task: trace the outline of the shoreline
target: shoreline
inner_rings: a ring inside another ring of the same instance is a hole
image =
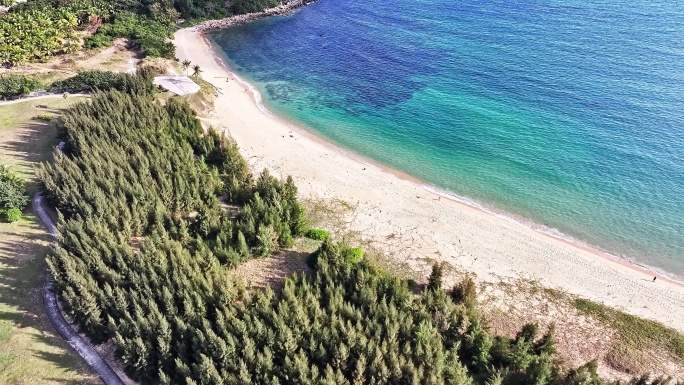
[[[499,210],[430,183],[417,177],[383,164],[335,143],[316,132],[312,129],[272,112],[265,104],[261,92],[253,85],[238,75],[226,62],[227,58],[220,48],[206,32],[200,32],[203,40],[209,47],[219,64],[239,82],[248,88],[257,107],[265,114],[274,119],[278,120],[312,140],[317,142],[342,155],[365,165],[375,167],[396,177],[414,184],[425,191],[488,215],[499,218],[516,225],[525,227],[539,234],[595,254],[599,257],[625,266],[642,273],[649,273],[660,279],[684,288],[684,278],[659,268],[646,265],[603,249],[566,234],[556,229],[542,225],[532,220]]]
[[[317,0],[291,0],[278,6],[258,12],[230,16],[219,20],[207,20],[189,28],[194,28],[197,32],[205,33],[237,25],[243,24],[262,19],[274,16],[280,16],[290,14],[298,9],[316,1]]]
[[[308,142],[304,147],[315,146],[334,153],[338,156],[347,159],[343,163],[346,173],[354,172],[356,177],[363,179],[362,174],[370,173],[357,166],[372,166],[386,184],[387,179],[395,179],[402,182],[389,181],[390,185],[401,184],[395,188],[409,187],[430,195],[426,198],[415,194],[416,206],[428,201],[433,205],[440,205],[436,214],[443,214],[445,209],[454,210],[453,214],[463,221],[463,217],[477,217],[480,227],[499,226],[490,234],[468,234],[471,245],[461,246],[461,238],[454,226],[447,226],[444,237],[431,237],[440,239],[430,243],[438,248],[436,259],[444,261],[444,251],[460,250],[459,258],[469,256],[471,260],[487,259],[487,266],[483,269],[480,263],[472,262],[469,267],[464,261],[447,261],[471,272],[481,273],[485,270],[486,275],[502,278],[528,278],[542,282],[546,286],[560,288],[575,295],[599,301],[633,314],[657,320],[679,330],[684,330],[684,314],[677,314],[684,304],[684,284],[661,273],[593,247],[540,230],[533,222],[529,224],[521,220],[460,197],[397,170],[392,169],[347,150],[284,118],[275,115],[259,102],[259,92],[250,84],[243,80],[229,69],[223,59],[225,55],[205,33],[206,29],[196,30],[192,28],[179,31],[176,36],[176,43],[179,48],[192,49],[180,40],[198,40],[203,47],[192,47],[203,51],[204,68],[210,66],[209,61],[213,62],[212,74],[221,74],[207,78],[222,77],[239,80],[235,82],[227,81],[225,88],[232,87],[217,98],[217,121],[229,120],[247,124],[246,118],[238,116],[228,117],[220,106],[220,100],[236,96],[236,92],[248,97],[253,109],[276,126],[273,130],[279,133],[295,132]],[[245,154],[253,168],[268,168],[283,175],[290,174],[297,180],[302,192],[308,178],[295,171],[282,172],[283,165],[266,160],[268,144],[264,144],[263,151],[254,152],[254,144],[263,142],[265,136],[252,132],[245,132],[247,127],[236,127],[231,123],[229,130]],[[580,279],[590,284],[574,285],[570,281],[577,279],[576,274],[582,274],[571,264],[560,272],[552,271],[561,264],[569,265],[567,260],[545,256],[544,248],[550,254],[568,254],[574,262],[581,262],[591,273]],[[396,215],[385,214],[381,215],[390,223],[399,219],[403,221],[400,225],[404,233],[418,222],[411,219],[411,213],[403,212],[404,207],[399,207],[400,213],[394,210]],[[358,211],[371,217],[363,225],[373,228],[382,220],[371,214],[395,202],[379,200],[380,204],[370,208],[370,212]],[[656,312],[648,306],[654,301],[651,292],[654,287],[663,291],[659,297],[672,299],[667,301],[661,300],[663,308]],[[314,196],[332,197],[335,188],[328,183],[318,183],[312,190],[328,190],[321,194],[308,193]],[[508,256],[510,266],[503,268],[498,265],[497,252],[517,254]],[[477,244],[485,245],[491,242],[500,242],[503,236],[506,246],[478,248]],[[420,257],[415,256],[408,262],[419,272],[418,261]],[[512,244],[510,240],[522,242],[530,250],[521,250],[521,246]],[[611,288],[605,294],[593,291],[601,286]],[[198,59],[198,52],[193,51],[192,55],[184,53],[184,58]],[[527,258],[531,255],[544,262],[541,266]],[[432,231],[424,221],[412,230],[425,226],[422,230]],[[452,235],[457,235],[459,246],[452,242]],[[659,279],[656,285],[650,282],[655,274]],[[629,286],[641,286],[636,290],[644,293],[635,293]],[[611,281],[610,275],[619,276],[618,282]],[[341,194],[343,200],[356,198]],[[274,141],[279,137],[270,136],[267,140]],[[289,165],[290,169],[298,169],[297,165]],[[427,223],[436,223],[436,218]],[[521,233],[511,236],[510,232]],[[617,284],[622,289],[614,289]],[[644,298],[635,298],[640,294]],[[371,178],[374,183],[377,178]],[[618,290],[619,294],[612,292]]]

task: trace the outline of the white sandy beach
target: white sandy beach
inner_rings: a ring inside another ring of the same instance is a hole
[[[652,283],[654,273],[636,266],[606,258],[598,253],[549,236],[458,202],[443,198],[426,190],[413,180],[346,155],[342,151],[307,132],[260,109],[247,85],[237,81],[233,74],[222,66],[201,34],[190,28],[178,31],[175,36],[176,54],[180,60],[188,59],[202,68],[202,78],[221,90],[208,121],[218,129],[227,128],[251,166],[258,170],[266,167],[276,176],[293,175],[302,196],[323,199],[339,199],[359,206],[352,227],[366,235],[375,237],[402,262],[423,269],[426,258],[448,262],[458,269],[474,272],[478,280],[493,282],[503,279],[525,278],[538,281],[542,284],[609,305],[635,315],[655,320],[684,332],[684,286],[661,278]]]

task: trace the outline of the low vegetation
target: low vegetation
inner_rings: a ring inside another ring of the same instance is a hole
[[[10,75],[6,76],[0,76],[0,97],[8,97],[26,94],[44,87],[44,84],[38,79],[31,76],[25,76]]]
[[[9,222],[17,222],[21,217],[23,208],[28,204],[29,197],[26,191],[25,181],[11,171],[9,167],[4,165],[0,165],[0,216],[4,217]]]
[[[20,220],[22,216],[22,211],[16,208],[11,208],[6,210],[5,214],[5,218],[7,222],[12,223],[16,222]]]
[[[57,91],[68,90],[74,92],[105,90],[115,89],[116,90],[125,90],[129,85],[130,77],[125,73],[97,70],[86,70],[68,78],[55,81],[47,85],[41,81],[30,76],[14,76],[0,77],[0,97],[5,97],[20,96],[39,89],[44,89],[50,91]],[[36,118],[49,121],[52,117],[47,114],[39,114]],[[148,72],[153,70],[145,69]]]
[[[329,232],[325,230],[319,229],[309,229],[306,233],[306,237],[310,238],[310,239],[323,241],[327,239],[329,236]]]
[[[98,48],[111,45],[114,40],[118,38],[128,38],[143,55],[153,57],[159,57],[171,59],[175,58],[175,46],[168,40],[171,36],[174,29],[173,24],[168,20],[158,20],[128,12],[115,15],[113,22],[104,25],[99,28],[96,33],[85,40],[85,48]]]
[[[180,13],[181,17],[187,20],[198,20],[219,19],[235,15],[256,12],[279,5],[281,1],[275,0],[236,0],[229,3],[219,0],[189,0],[176,3],[176,10]]]
[[[114,89],[121,90],[125,89],[128,78],[126,74],[108,71],[92,70],[80,72],[76,75],[63,80],[57,81],[50,85],[50,90],[62,90],[67,89],[75,91],[84,91],[105,90]]]
[[[613,351],[609,352],[607,359],[611,365],[618,369],[624,370],[629,372],[640,367],[639,362],[646,361],[638,356],[656,350],[665,349],[675,360],[684,365],[684,334],[656,322],[624,313],[604,305],[585,299],[575,299],[574,307],[582,313],[589,315],[609,326],[619,334],[619,340]]]
[[[52,115],[48,114],[38,114],[36,118],[43,121],[52,121],[54,117]]]

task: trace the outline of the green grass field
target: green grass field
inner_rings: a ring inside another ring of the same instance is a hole
[[[0,384],[96,384],[101,382],[84,362],[53,329],[43,311],[41,291],[46,271],[45,257],[49,249],[50,237],[28,207],[21,221],[11,224],[0,222]],[[10,165],[13,171],[27,179],[29,191],[32,195],[38,187],[35,177],[35,167],[42,161],[51,160],[53,147],[57,144],[55,119],[48,121],[36,119],[39,114],[58,116],[61,109],[77,102],[77,98],[55,98],[30,101],[0,107],[0,164]]]

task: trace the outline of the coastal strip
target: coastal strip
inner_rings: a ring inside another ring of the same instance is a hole
[[[314,2],[316,0],[293,0],[281,4],[281,5],[258,12],[237,15],[217,20],[211,20],[203,22],[193,27],[197,31],[205,33],[221,29],[254,21],[260,19],[288,14],[302,7]]]
[[[205,79],[221,90],[208,121],[218,128],[227,127],[253,169],[269,168],[275,175],[292,175],[304,198],[346,201],[357,208],[357,214],[350,225],[353,230],[363,234],[364,238],[382,245],[383,250],[399,262],[408,265],[416,271],[425,271],[430,261],[445,261],[461,271],[467,271],[476,275],[478,280],[495,283],[512,279],[527,279],[537,281],[543,285],[599,302],[637,316],[655,320],[680,331],[684,331],[684,286],[665,279],[653,280],[654,273],[624,261],[607,258],[600,252],[565,241],[429,191],[415,179],[358,157],[273,114],[264,113],[256,101],[250,86],[241,81],[222,64],[220,51],[203,34],[204,29],[187,28],[179,31],[174,35],[178,58],[190,60],[203,69]]]

